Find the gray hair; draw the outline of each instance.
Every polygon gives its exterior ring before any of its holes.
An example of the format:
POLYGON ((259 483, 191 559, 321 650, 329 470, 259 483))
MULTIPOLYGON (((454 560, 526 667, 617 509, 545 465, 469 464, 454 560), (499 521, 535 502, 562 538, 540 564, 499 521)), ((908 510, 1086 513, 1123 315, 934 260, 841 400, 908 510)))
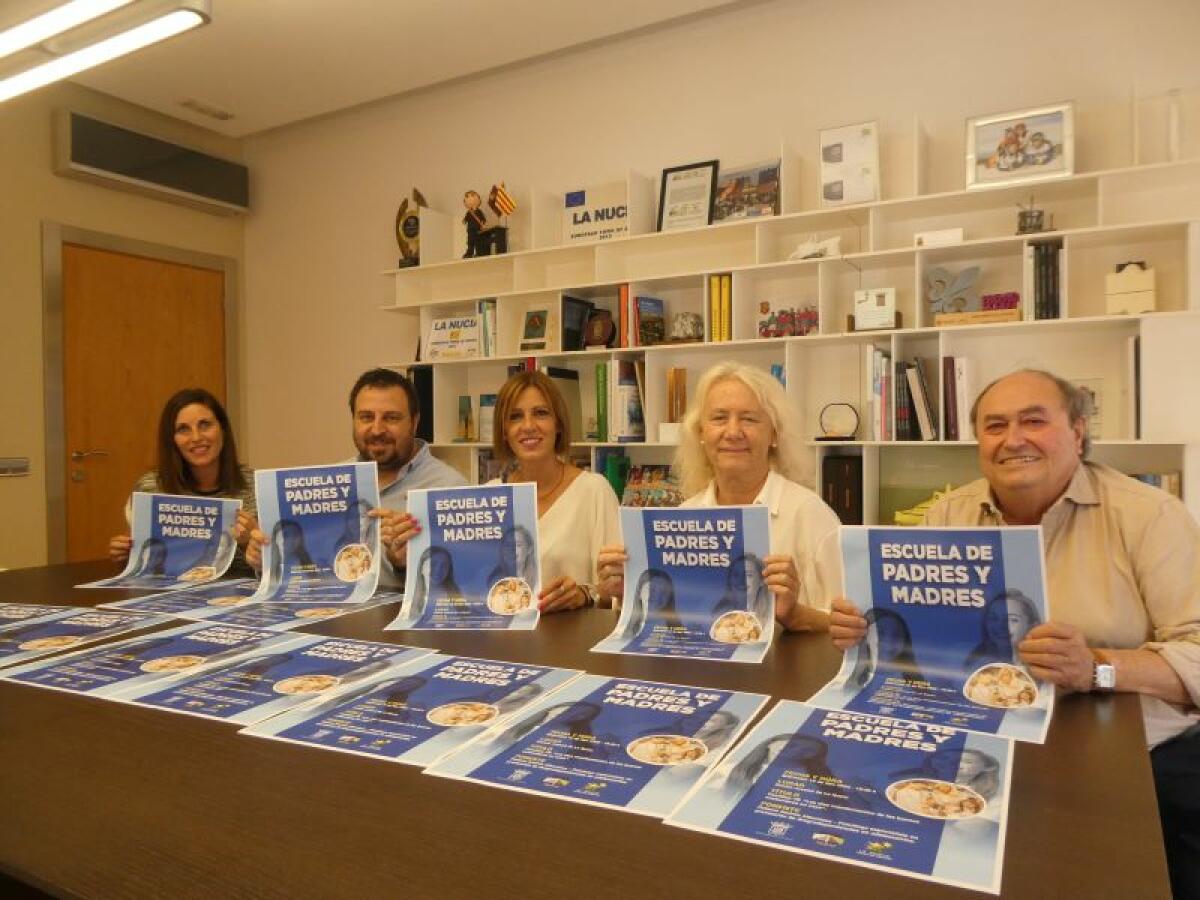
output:
POLYGON ((775 432, 775 446, 769 450, 768 465, 784 477, 794 481, 802 481, 805 470, 803 440, 797 414, 789 403, 785 390, 775 377, 761 369, 741 362, 723 362, 711 367, 702 374, 682 424, 680 443, 673 464, 680 481, 681 492, 686 498, 703 490, 715 475, 701 442, 701 415, 708 393, 718 383, 729 380, 739 380, 751 391, 764 410, 775 432))
POLYGON ((1085 390, 1046 370, 1030 368, 1024 368, 1006 374, 990 382, 976 397, 970 411, 972 432, 977 436, 977 416, 982 399, 999 382, 1013 375, 1022 374, 1029 374, 1043 377, 1053 383, 1059 392, 1069 423, 1072 427, 1081 421, 1083 425, 1083 437, 1081 458, 1086 459, 1092 446, 1088 420, 1094 413, 1094 403, 1091 395, 1085 390))

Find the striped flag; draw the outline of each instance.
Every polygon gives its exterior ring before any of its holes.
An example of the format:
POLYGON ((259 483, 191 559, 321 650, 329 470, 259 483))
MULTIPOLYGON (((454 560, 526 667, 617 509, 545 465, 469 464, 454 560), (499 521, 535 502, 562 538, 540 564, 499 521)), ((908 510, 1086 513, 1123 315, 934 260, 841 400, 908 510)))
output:
POLYGON ((507 191, 503 182, 498 185, 493 185, 488 198, 488 206, 498 216, 509 216, 516 210, 516 204, 513 198, 507 191))

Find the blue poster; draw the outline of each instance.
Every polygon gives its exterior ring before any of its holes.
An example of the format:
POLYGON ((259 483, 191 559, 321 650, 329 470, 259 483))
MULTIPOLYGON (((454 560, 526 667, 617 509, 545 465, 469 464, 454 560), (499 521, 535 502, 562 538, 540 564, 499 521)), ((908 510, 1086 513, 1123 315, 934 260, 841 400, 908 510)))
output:
POLYGON ((242 500, 134 492, 132 496, 132 547, 125 569, 117 576, 76 586, 82 588, 140 588, 168 590, 192 586, 218 579, 230 567, 237 547, 233 534, 242 500))
POLYGON ((763 559, 769 552, 768 510, 763 505, 702 508, 621 508, 620 513, 623 538, 627 554, 622 609, 613 633, 591 648, 596 652, 678 657, 760 663, 770 647, 774 628, 774 600, 763 580, 763 559))
POLYGON ((585 674, 507 723, 499 723, 475 741, 428 769, 427 773, 659 817, 666 816, 735 739, 767 700, 763 695, 622 679, 585 674))
POLYGON ((248 734, 426 767, 468 742, 488 728, 506 720, 580 675, 580 671, 435 654, 359 688, 338 694, 320 705, 302 707, 244 730, 248 734))
POLYGON ((408 510, 422 525, 422 530, 409 543, 404 606, 388 630, 429 630, 534 629, 540 617, 537 600, 541 587, 537 517, 536 488, 532 483, 409 491, 408 510))
POLYGON ((158 613, 183 618, 202 618, 210 611, 221 611, 251 603, 251 596, 257 591, 257 582, 251 579, 220 580, 200 587, 188 588, 130 599, 99 604, 99 608, 158 613))
POLYGON ((9 625, 0 630, 0 665, 6 666, 76 647, 121 633, 164 622, 166 618, 149 614, 106 611, 87 608, 74 608, 9 625))
POLYGON ((269 538, 263 550, 263 570, 261 586, 253 599, 266 602, 288 602, 357 603, 367 601, 376 589, 381 561, 378 520, 367 515, 380 504, 376 465, 372 462, 285 469, 257 470, 255 476, 260 528, 269 538))
POLYGON ((1016 648, 1031 628, 1048 620, 1040 527, 987 528, 854 528, 841 529, 846 596, 862 610, 870 626, 866 638, 845 656, 837 676, 808 701, 816 706, 890 716, 1043 743, 1054 703, 1054 686, 1037 681, 1020 661, 1016 648))
POLYGON ((315 635, 290 635, 282 641, 216 669, 209 667, 204 673, 160 684, 123 691, 117 699, 165 710, 246 725, 252 724, 339 689, 346 689, 388 670, 392 666, 429 655, 429 649, 315 635))
POLYGON ((237 659, 246 652, 287 640, 289 636, 273 631, 203 623, 188 624, 49 659, 16 666, 0 674, 0 679, 33 686, 105 698, 161 679, 192 673, 237 659))
POLYGON ((44 604, 0 603, 0 629, 9 627, 20 622, 75 608, 68 606, 44 604))
POLYGON ((666 820, 668 824, 974 890, 999 893, 1011 771, 1012 741, 915 722, 840 711, 830 711, 787 700, 779 702, 666 820))
POLYGON ((285 631, 397 602, 402 598, 398 592, 381 591, 376 593, 368 600, 359 604, 329 603, 318 601, 303 603, 290 603, 250 602, 223 609, 211 607, 178 614, 185 618, 285 631))

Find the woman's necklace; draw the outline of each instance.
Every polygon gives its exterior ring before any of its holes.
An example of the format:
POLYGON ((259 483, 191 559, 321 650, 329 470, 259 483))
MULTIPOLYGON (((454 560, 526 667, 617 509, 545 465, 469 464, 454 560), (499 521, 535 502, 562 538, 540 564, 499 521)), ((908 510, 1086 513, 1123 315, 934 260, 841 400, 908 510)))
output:
POLYGON ((558 478, 552 487, 544 491, 538 490, 536 495, 539 502, 543 501, 554 495, 562 484, 566 473, 566 465, 560 461, 560 473, 558 478))

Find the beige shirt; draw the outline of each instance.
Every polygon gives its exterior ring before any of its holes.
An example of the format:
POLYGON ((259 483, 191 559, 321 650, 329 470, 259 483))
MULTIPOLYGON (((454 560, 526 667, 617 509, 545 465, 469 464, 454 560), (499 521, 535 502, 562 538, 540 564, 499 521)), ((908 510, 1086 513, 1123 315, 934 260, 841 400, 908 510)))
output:
MULTIPOLYGON (((1051 619, 1078 626, 1091 646, 1157 651, 1178 675, 1192 699, 1190 707, 1178 706, 1144 695, 1142 701, 1147 740, 1152 748, 1200 720, 1200 566, 1200 527, 1178 499, 1100 464, 1082 463, 1063 494, 1042 518, 1051 619)), ((930 507, 925 521, 929 526, 1006 525, 986 480, 981 479, 951 493, 930 507)))
MULTIPOLYGON (((832 597, 841 592, 841 571, 837 536, 840 523, 835 513, 812 491, 772 471, 753 503, 767 506, 769 511, 770 553, 793 556, 801 582, 798 601, 820 611, 829 611, 832 597)), ((710 482, 706 490, 683 501, 682 507, 717 507, 715 483, 710 482)))

